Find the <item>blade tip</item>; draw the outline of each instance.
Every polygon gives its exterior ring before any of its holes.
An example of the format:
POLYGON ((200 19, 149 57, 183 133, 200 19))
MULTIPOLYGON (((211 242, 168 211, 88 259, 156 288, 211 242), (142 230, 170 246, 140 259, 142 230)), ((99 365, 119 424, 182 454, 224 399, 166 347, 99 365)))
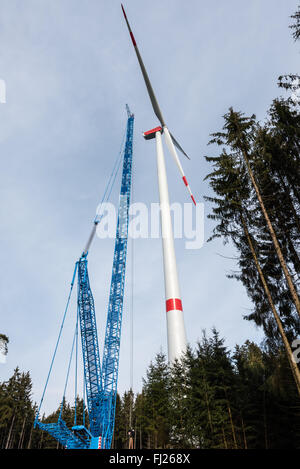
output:
POLYGON ((125 10, 122 3, 121 2, 121 6, 125 19, 127 18, 126 15, 125 10))

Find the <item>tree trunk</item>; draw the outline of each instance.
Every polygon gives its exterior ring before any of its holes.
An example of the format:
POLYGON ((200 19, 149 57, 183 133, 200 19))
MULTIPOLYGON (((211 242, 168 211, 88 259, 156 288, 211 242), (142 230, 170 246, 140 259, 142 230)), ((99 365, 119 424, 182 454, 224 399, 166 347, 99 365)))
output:
POLYGON ((142 437, 141 424, 140 427, 140 449, 142 449, 142 437))
POLYGON ((158 434, 157 436, 157 431, 155 431, 154 438, 154 449, 157 449, 158 439, 157 438, 158 434))
POLYGON ((277 312, 274 304, 265 278, 259 263, 252 241, 245 221, 241 214, 241 219, 246 237, 258 272, 271 309, 275 319, 276 323, 284 344, 289 362, 295 381, 299 395, 300 397, 300 372, 298 367, 294 360, 292 351, 283 328, 280 318, 277 312))
POLYGON ((27 444, 27 449, 31 449, 32 434, 34 426, 35 425, 32 425, 29 438, 28 445, 27 444))
POLYGON ((222 432, 224 445, 225 449, 228 449, 226 438, 224 430, 224 427, 222 427, 222 432))
POLYGON ((210 410, 208 397, 207 392, 207 385, 206 378, 205 375, 203 381, 205 393, 205 399, 208 415, 208 419, 210 427, 211 433, 212 436, 213 434, 213 428, 211 415, 210 410))
POLYGON ((243 433, 244 445, 244 449, 248 449, 247 444, 247 442, 245 430, 243 418, 241 416, 242 429, 243 433))
POLYGON ((39 444, 39 449, 43 448, 42 447, 43 439, 44 435, 44 431, 42 431, 41 438, 39 444))
POLYGON ((258 187, 253 174, 249 161, 247 153, 244 149, 243 151, 243 155, 248 169, 249 175, 255 190, 257 196, 271 236, 274 246, 286 279, 289 288, 296 308, 300 318, 300 301, 294 285, 289 272, 284 258, 273 227, 266 210, 258 187))
POLYGON ((15 413, 13 416, 9 430, 9 431, 6 443, 5 449, 8 449, 10 446, 11 435, 12 431, 15 418, 15 413))
POLYGON ((235 449, 238 449, 236 438, 235 432, 234 425, 232 417, 231 409, 228 400, 227 402, 228 410, 231 426, 233 438, 234 444, 235 449))
POLYGON ((16 432, 17 431, 13 430, 12 435, 12 437, 9 444, 9 448, 7 449, 13 449, 14 447, 14 445, 16 437, 16 432))
POLYGON ((23 422, 22 428, 19 440, 18 449, 22 449, 23 445, 24 436, 24 432, 26 420, 26 417, 24 417, 23 422))

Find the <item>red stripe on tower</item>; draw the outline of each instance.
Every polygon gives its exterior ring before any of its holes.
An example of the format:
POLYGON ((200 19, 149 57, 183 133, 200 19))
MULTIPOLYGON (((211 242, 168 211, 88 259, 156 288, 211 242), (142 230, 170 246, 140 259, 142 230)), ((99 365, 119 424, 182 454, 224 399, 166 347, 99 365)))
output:
POLYGON ((166 301, 166 312, 173 310, 177 310, 181 311, 183 310, 182 305, 182 303, 180 299, 176 298, 172 298, 167 300, 166 301))

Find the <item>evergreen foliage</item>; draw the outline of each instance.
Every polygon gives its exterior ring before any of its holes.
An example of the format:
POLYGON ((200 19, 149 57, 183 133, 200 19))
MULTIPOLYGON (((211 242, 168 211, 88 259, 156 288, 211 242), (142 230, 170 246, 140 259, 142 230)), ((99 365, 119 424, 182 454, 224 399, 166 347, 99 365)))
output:
MULTIPOLYGON (((294 449, 300 447, 300 402, 286 355, 281 348, 270 348, 266 341, 261 347, 250 341, 236 347, 233 353, 228 351, 217 331, 213 329, 210 338, 204 332, 194 351, 190 348, 180 362, 176 361, 172 367, 168 366, 164 357, 160 352, 149 366, 142 392, 135 396, 133 421, 137 436, 136 441, 136 448, 257 449, 294 449)), ((122 428, 124 447, 128 447, 126 436, 126 416, 124 411, 122 428)), ((116 428, 120 429, 116 419, 116 428)))
MULTIPOLYGON (((213 328, 209 338, 204 330, 201 338, 194 349, 190 348, 180 361, 176 361, 173 366, 169 366, 164 355, 160 352, 148 367, 142 391, 134 396, 130 390, 117 398, 115 429, 112 447, 116 449, 128 448, 128 440, 130 399, 133 403, 132 426, 135 430, 135 448, 240 449, 300 449, 300 402, 286 355, 281 348, 271 347, 265 342, 261 347, 249 341, 229 352, 218 332, 213 328)), ((32 385, 29 373, 21 373, 17 368, 12 377, 6 382, 0 384, 0 439, 1 448, 11 448, 62 449, 55 440, 46 433, 33 428, 36 406, 31 397, 32 385)), ((61 415, 70 428, 74 425, 75 406, 65 402, 61 415)), ((81 424, 83 420, 83 402, 78 397, 76 405, 77 423, 81 424)), ((60 407, 55 412, 42 418, 46 422, 54 422, 58 419, 60 407)))

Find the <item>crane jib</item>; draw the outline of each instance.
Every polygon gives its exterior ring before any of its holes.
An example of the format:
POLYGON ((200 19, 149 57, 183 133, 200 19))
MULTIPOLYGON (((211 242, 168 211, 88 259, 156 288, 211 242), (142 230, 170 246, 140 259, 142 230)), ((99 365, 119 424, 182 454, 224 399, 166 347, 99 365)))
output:
MULTIPOLYGON (((127 248, 129 210, 131 191, 132 155, 134 116, 126 105, 128 115, 125 146, 123 158, 123 167, 114 255, 105 334, 103 357, 101 366, 100 359, 94 301, 89 279, 87 261, 88 248, 76 263, 71 285, 71 289, 57 344, 58 345, 77 271, 78 284, 77 305, 77 322, 73 342, 73 346, 77 336, 78 322, 80 327, 87 406, 89 421, 89 429, 84 425, 75 424, 70 430, 62 418, 63 409, 65 402, 65 394, 62 400, 60 413, 57 422, 51 423, 42 422, 39 418, 39 413, 44 395, 42 397, 39 409, 36 416, 35 425, 55 438, 65 449, 110 449, 114 428, 119 362, 124 290, 127 248)), ((46 388, 56 352, 56 346, 45 388, 46 388)), ((89 240, 89 245, 94 235, 94 229, 89 240)), ((72 347, 70 365, 73 351, 72 347)))

